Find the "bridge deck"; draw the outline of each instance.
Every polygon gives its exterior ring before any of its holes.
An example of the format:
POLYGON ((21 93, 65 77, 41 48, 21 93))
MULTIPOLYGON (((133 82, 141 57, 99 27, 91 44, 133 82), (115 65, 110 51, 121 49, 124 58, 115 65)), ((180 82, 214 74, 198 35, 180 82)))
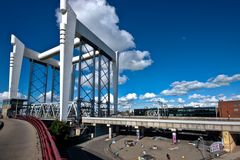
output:
POLYGON ((196 130, 207 131, 205 130, 214 131, 229 131, 240 132, 240 121, 236 120, 220 120, 200 119, 202 120, 192 119, 188 119, 190 120, 184 119, 149 119, 129 118, 108 118, 88 117, 83 117, 82 120, 83 123, 97 124, 118 125, 134 126, 150 128, 151 127, 156 128, 171 129, 176 128, 174 129, 185 130, 196 130))
POLYGON ((0 131, 0 159, 8 160, 12 159, 17 160, 27 160, 42 159, 41 147, 39 141, 38 135, 37 132, 33 126, 29 123, 25 121, 13 119, 8 119, 4 120, 0 120, 4 122, 4 126, 0 131))

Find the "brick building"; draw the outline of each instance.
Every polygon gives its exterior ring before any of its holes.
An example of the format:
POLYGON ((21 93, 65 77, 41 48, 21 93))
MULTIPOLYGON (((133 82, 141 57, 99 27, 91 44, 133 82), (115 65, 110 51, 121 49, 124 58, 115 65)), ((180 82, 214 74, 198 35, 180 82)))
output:
POLYGON ((228 101, 222 101, 222 100, 218 102, 218 117, 234 118, 240 118, 240 100, 228 101))

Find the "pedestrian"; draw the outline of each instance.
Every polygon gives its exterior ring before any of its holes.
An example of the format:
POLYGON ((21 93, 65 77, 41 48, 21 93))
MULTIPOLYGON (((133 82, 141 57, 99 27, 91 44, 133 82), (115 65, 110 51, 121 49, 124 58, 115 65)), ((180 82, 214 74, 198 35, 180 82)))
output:
POLYGON ((171 160, 171 159, 169 154, 166 154, 167 160, 171 160))

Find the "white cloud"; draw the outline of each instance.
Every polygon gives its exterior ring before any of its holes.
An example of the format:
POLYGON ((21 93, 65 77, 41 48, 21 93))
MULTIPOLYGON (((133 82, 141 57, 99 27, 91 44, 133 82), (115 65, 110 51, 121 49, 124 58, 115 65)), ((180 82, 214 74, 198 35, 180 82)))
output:
POLYGON ((166 95, 182 95, 186 94, 191 91, 196 90, 202 89, 205 88, 214 88, 228 85, 233 82, 238 81, 240 81, 240 74, 236 74, 231 77, 230 77, 226 75, 218 75, 217 77, 209 79, 207 82, 200 82, 196 80, 192 81, 178 81, 174 82, 170 85, 171 87, 171 89, 163 90, 161 93, 161 94, 166 95))
POLYGON ((139 98, 140 99, 142 100, 147 99, 155 98, 157 95, 153 93, 145 93, 144 95, 140 95, 139 98))
POLYGON ((181 104, 186 102, 184 101, 186 100, 181 99, 183 98, 178 98, 176 101, 176 102, 181 104))
POLYGON ((240 95, 232 95, 230 99, 231 100, 240 100, 240 95))
POLYGON ((119 100, 124 102, 129 101, 136 100, 137 98, 137 94, 135 93, 131 93, 127 94, 127 95, 120 98, 119 100))
POLYGON ((217 103, 219 99, 216 98, 216 96, 210 96, 212 97, 207 97, 199 100, 199 102, 206 103, 217 103))
POLYGON ((121 85, 125 83, 126 83, 126 82, 128 79, 129 78, 125 75, 121 75, 123 76, 119 75, 119 82, 117 82, 121 85))
POLYGON ((165 99, 160 97, 156 97, 158 98, 153 98, 148 101, 152 102, 157 103, 157 102, 168 103, 168 100, 165 99))
POLYGON ((175 101, 176 100, 172 99, 168 101, 171 103, 174 103, 175 101))
MULTIPOLYGON (((114 7, 108 4, 106 0, 70 0, 69 2, 76 14, 78 19, 85 25, 103 41, 115 51, 120 51, 120 66, 121 71, 126 70, 141 70, 151 65, 153 61, 151 60, 149 51, 143 51, 135 50, 136 45, 134 41, 134 37, 129 32, 125 30, 120 28, 118 24, 119 23, 119 19, 114 7)), ((60 18, 59 9, 57 9, 56 12, 57 22, 60 23, 60 18)))
MULTIPOLYGON (((7 91, 3 91, 5 92, 0 93, 0 101, 4 100, 5 99, 9 99, 9 92, 7 91)), ((19 92, 17 94, 17 98, 22 99, 27 99, 27 96, 19 92)))
POLYGON ((136 93, 131 93, 127 94, 127 95, 120 98, 119 98, 118 102, 119 106, 126 109, 127 108, 131 108, 132 104, 133 106, 134 99, 135 101, 138 97, 136 93))
MULTIPOLYGON (((119 21, 119 19, 117 15, 114 7, 109 5, 106 1, 106 0, 70 0, 69 2, 76 14, 78 19, 92 31, 114 50, 123 51, 135 47, 134 39, 132 35, 128 32, 126 30, 120 29, 118 25, 119 21)), ((59 23, 59 18, 58 21, 59 23)))
POLYGON ((199 99, 207 97, 206 96, 199 94, 191 94, 193 95, 189 95, 188 98, 189 99, 199 99))
POLYGON ((223 75, 219 75, 213 79, 210 79, 209 81, 214 83, 217 84, 221 85, 222 86, 228 85, 233 82, 238 81, 240 81, 240 74, 236 74, 231 77, 230 77, 226 75, 222 74, 223 75))
POLYGON ((135 51, 126 51, 121 53, 120 56, 120 60, 119 58, 120 64, 120 70, 130 70, 134 71, 138 70, 142 70, 147 67, 151 65, 153 62, 150 57, 150 53, 147 51, 141 51, 137 50, 135 51))

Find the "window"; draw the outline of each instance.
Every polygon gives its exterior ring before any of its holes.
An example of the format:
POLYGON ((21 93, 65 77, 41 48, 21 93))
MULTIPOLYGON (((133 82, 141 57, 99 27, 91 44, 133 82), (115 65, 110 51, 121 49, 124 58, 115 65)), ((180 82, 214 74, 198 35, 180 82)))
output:
POLYGON ((239 108, 235 107, 234 110, 234 112, 238 112, 239 110, 239 108))

